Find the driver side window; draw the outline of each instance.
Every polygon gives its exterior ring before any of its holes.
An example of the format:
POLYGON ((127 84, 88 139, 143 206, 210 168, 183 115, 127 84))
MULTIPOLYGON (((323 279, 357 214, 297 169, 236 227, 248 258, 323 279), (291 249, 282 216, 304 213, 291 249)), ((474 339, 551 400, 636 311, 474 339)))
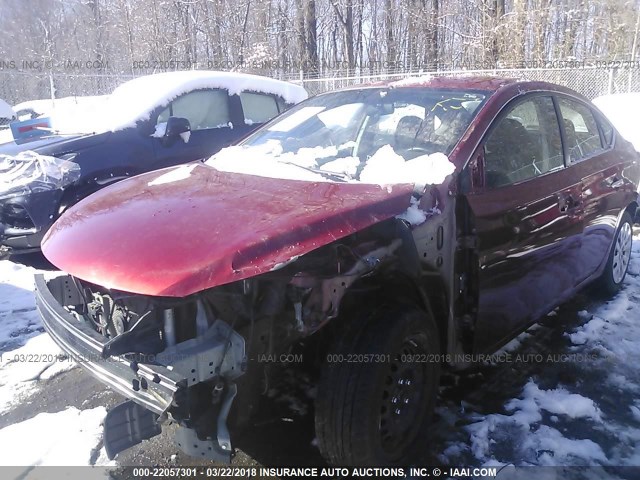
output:
POLYGON ((518 104, 509 111, 506 116, 501 118, 491 131, 484 145, 485 185, 489 188, 493 188, 518 183, 562 167, 564 164, 559 125, 551 97, 538 96, 518 104))

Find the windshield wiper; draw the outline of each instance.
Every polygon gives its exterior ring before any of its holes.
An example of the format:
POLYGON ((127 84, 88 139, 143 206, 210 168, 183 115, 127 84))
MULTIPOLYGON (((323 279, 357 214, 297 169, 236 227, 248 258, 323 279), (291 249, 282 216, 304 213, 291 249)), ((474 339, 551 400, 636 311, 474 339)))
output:
POLYGON ((344 182, 348 182, 349 180, 353 180, 353 177, 347 173, 324 170, 317 168, 311 167, 307 167, 293 162, 278 160, 276 160, 280 163, 291 165, 304 169, 308 171, 322 175, 323 177, 335 180, 339 180, 344 182))

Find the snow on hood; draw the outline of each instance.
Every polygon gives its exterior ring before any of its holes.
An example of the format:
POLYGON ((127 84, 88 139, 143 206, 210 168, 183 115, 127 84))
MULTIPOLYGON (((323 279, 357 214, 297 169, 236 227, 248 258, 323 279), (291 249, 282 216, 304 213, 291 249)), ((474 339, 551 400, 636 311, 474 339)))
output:
POLYGON ((443 183, 448 175, 452 174, 455 170, 455 166, 446 155, 440 152, 428 155, 423 155, 405 161, 403 157, 395 152, 390 145, 384 145, 375 154, 368 159, 360 175, 360 182, 384 185, 388 184, 413 183, 420 191, 428 184, 438 185, 443 183))
MULTIPOLYGON (((283 152, 280 142, 276 140, 269 140, 263 144, 254 146, 233 146, 222 150, 205 162, 219 171, 255 175, 270 178, 319 182, 339 181, 349 183, 362 183, 390 187, 399 184, 413 184, 415 193, 421 195, 427 185, 441 185, 455 170, 455 165, 442 153, 427 154, 408 160, 396 153, 390 145, 384 145, 363 163, 358 157, 348 156, 322 162, 328 158, 335 157, 339 151, 351 146, 347 144, 338 146, 307 148, 301 148, 295 152, 283 152)), ((440 214, 439 210, 425 211, 419 208, 419 201, 414 199, 408 209, 397 217, 415 226, 425 222, 430 215, 440 214)))
POLYGON ((204 162, 220 171, 255 175, 273 178, 313 181, 336 181, 335 178, 327 178, 326 173, 345 174, 344 181, 379 185, 412 184, 420 191, 427 185, 438 185, 443 183, 448 175, 455 171, 455 165, 442 153, 426 154, 407 161, 389 145, 382 146, 369 158, 363 163, 358 157, 348 156, 323 162, 323 160, 336 156, 339 151, 350 145, 345 145, 325 147, 301 148, 295 152, 284 152, 279 141, 271 140, 261 145, 251 146, 236 146, 225 148, 204 162))
POLYGON ((637 113, 640 108, 640 93, 636 92, 629 93, 605 95, 595 98, 593 102, 607 117, 613 124, 618 131, 627 141, 631 142, 636 150, 640 152, 640 130, 637 126, 637 113))
POLYGON ((15 113, 11 106, 7 103, 4 100, 0 99, 0 118, 11 119, 15 118, 15 113))
POLYGON ((297 103, 307 98, 307 93, 302 87, 286 82, 256 75, 226 72, 204 71, 179 71, 155 74, 141 77, 128 81, 115 89, 105 107, 104 118, 104 129, 114 131, 134 126, 137 121, 148 119, 155 108, 166 105, 178 96, 195 89, 216 88, 227 89, 231 95, 247 90, 272 94, 281 96, 288 103, 297 103))

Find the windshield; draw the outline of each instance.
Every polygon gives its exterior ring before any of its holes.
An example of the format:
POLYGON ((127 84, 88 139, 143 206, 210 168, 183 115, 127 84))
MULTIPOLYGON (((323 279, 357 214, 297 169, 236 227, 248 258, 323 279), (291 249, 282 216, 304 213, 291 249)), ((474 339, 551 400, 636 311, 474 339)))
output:
POLYGON ((395 183, 436 183, 454 170, 446 155, 452 151, 485 99, 485 94, 470 91, 436 90, 423 88, 379 89, 369 88, 332 93, 315 97, 300 104, 245 140, 241 146, 225 149, 206 162, 221 170, 260 175, 310 180, 355 181, 384 184, 395 183))

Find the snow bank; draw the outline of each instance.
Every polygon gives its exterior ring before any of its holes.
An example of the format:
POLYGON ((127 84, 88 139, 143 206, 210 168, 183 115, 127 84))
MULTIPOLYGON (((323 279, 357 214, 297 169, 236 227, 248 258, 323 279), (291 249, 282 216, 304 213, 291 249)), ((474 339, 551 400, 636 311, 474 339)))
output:
POLYGON ((554 465, 597 464, 606 464, 608 460, 602 448, 592 440, 566 437, 557 429, 541 423, 543 419, 542 410, 575 419, 586 419, 600 423, 602 420, 600 411, 591 400, 576 394, 572 394, 562 388, 547 390, 541 390, 535 382, 530 381, 525 387, 520 398, 514 399, 506 404, 505 409, 512 414, 491 414, 466 427, 470 434, 471 450, 474 456, 483 462, 492 459, 497 443, 508 441, 513 451, 509 452, 511 457, 510 461, 520 464, 554 465))
POLYGON ((290 83, 256 75, 226 72, 202 71, 179 71, 161 73, 140 77, 129 81, 116 88, 105 105, 103 113, 103 129, 114 131, 134 126, 137 121, 149 119, 152 110, 157 107, 166 105, 178 96, 195 89, 216 88, 227 89, 231 95, 247 90, 272 94, 282 96, 287 103, 297 103, 307 98, 307 93, 302 87, 290 83))
POLYGON ((75 363, 67 359, 48 334, 43 333, 43 329, 39 315, 36 309, 33 291, 33 276, 37 270, 7 261, 0 261, 0 414, 31 395, 40 385, 40 381, 49 378, 74 367, 75 363))
POLYGON ((99 96, 80 96, 66 97, 55 99, 34 100, 23 102, 15 106, 15 110, 19 111, 23 109, 31 109, 38 113, 40 117, 50 117, 52 128, 65 133, 93 133, 98 126, 96 123, 100 118, 100 112, 109 98, 106 94, 99 96))
POLYGON ((7 411, 14 405, 22 402, 40 386, 40 381, 52 377, 57 374, 75 367, 75 363, 67 358, 53 341, 48 334, 42 333, 27 340, 24 346, 2 354, 2 360, 0 360, 0 413, 7 411), (50 368, 55 369, 45 375, 50 368))
POLYGON ((635 149, 640 152, 640 131, 637 118, 640 107, 640 93, 636 92, 628 93, 606 95, 595 98, 593 102, 608 118, 623 137, 634 145, 635 149))
POLYGON ((0 430, 0 466, 84 466, 91 465, 91 457, 99 446, 102 438, 102 422, 106 414, 105 407, 99 407, 83 411, 70 407, 63 411, 55 413, 41 413, 32 418, 22 422, 11 425, 0 430))
POLYGON ((15 113, 12 107, 7 103, 4 100, 0 99, 0 118, 6 119, 10 119, 14 118, 15 114, 15 113))

